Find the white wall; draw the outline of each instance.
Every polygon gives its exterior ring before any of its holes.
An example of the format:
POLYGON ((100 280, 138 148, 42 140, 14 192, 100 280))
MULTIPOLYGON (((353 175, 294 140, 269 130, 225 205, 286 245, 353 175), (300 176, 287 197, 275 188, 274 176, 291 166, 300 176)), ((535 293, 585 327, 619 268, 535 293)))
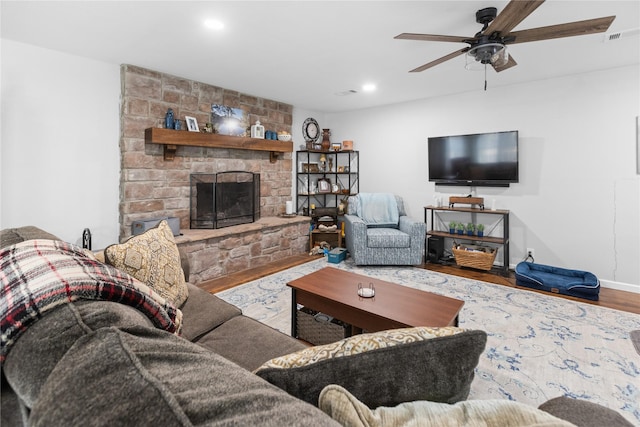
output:
POLYGON ((640 230, 639 177, 636 173, 636 140, 635 121, 638 114, 639 68, 634 66, 623 68, 488 90, 414 102, 337 114, 328 114, 327 119, 332 130, 332 140, 352 139, 361 156, 360 191, 381 191, 398 193, 407 200, 410 214, 422 219, 424 206, 431 204, 436 193, 445 196, 469 193, 470 187, 437 187, 428 181, 426 141, 431 136, 513 130, 518 130, 520 138, 520 182, 507 189, 477 187, 475 194, 496 201, 497 208, 510 210, 511 266, 524 259, 526 248, 535 248, 538 263, 591 271, 610 287, 640 291, 640 230))
POLYGON ((0 229, 33 224, 73 243, 81 243, 82 230, 88 227, 93 234, 93 249, 102 248, 118 240, 119 161, 119 126, 120 71, 118 65, 100 62, 2 39, 1 93, 0 198, 0 229))

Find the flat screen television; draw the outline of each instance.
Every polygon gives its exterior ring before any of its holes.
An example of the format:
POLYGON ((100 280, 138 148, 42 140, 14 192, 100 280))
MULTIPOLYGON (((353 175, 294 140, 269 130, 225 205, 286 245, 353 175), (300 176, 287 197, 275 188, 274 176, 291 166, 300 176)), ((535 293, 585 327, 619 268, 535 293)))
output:
POLYGON ((518 131, 499 132, 476 134, 433 137, 428 137, 428 152, 429 180, 437 185, 472 186, 491 186, 506 187, 519 181, 518 152, 518 131))

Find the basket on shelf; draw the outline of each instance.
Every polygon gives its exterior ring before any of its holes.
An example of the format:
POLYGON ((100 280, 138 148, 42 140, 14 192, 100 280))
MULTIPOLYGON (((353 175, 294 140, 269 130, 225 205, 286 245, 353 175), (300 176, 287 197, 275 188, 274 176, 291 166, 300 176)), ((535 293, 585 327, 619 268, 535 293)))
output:
POLYGON ((452 250, 457 265, 461 266, 474 268, 487 271, 491 270, 497 254, 497 248, 481 247, 474 246, 454 245, 452 250))

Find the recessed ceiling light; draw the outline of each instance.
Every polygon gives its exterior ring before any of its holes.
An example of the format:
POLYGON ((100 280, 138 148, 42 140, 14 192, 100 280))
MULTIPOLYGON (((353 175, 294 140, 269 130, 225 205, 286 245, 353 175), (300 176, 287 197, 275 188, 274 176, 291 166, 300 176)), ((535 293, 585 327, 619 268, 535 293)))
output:
POLYGON ((204 26, 209 29, 214 30, 220 31, 220 30, 224 29, 224 24, 222 21, 214 19, 208 19, 204 21, 204 26))
POLYGON ((362 86, 362 90, 365 92, 371 92, 376 90, 376 85, 372 83, 367 83, 362 86))

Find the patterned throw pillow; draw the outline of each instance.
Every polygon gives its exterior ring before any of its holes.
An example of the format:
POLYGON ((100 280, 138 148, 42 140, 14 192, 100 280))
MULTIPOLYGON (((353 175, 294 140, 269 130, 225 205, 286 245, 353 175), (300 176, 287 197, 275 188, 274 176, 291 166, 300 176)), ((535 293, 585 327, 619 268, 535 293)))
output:
POLYGON ((465 331, 457 327, 443 327, 439 328, 427 327, 416 327, 382 331, 377 333, 360 334, 329 344, 311 347, 265 362, 256 372, 267 368, 286 369, 310 365, 323 360, 354 355, 378 349, 439 337, 453 335, 465 331))
POLYGON ((257 375, 297 397, 314 405, 318 405, 318 398, 323 388, 330 384, 342 385, 369 407, 390 406, 413 400, 427 400, 449 403, 453 403, 467 398, 474 375, 474 370, 485 347, 487 337, 485 331, 460 329, 456 327, 433 328, 425 327, 391 330, 354 336, 331 344, 306 348, 297 352, 270 360, 255 371, 257 375))
POLYGON ((180 307, 186 300, 188 296, 188 290, 182 269, 179 251, 174 239, 172 231, 167 222, 163 220, 155 227, 142 234, 133 237, 121 244, 112 245, 106 248, 104 252, 106 263, 126 272, 151 288, 159 294, 173 303, 176 307, 180 307))
POLYGON ((571 427, 575 425, 533 407, 520 403, 503 399, 483 400, 472 400, 460 402, 453 405, 426 401, 414 401, 401 404, 394 407, 379 407, 375 409, 370 409, 342 387, 334 385, 329 385, 321 392, 319 400, 319 408, 345 427, 419 426, 426 427, 459 426, 518 427, 533 426, 558 427, 571 427))

